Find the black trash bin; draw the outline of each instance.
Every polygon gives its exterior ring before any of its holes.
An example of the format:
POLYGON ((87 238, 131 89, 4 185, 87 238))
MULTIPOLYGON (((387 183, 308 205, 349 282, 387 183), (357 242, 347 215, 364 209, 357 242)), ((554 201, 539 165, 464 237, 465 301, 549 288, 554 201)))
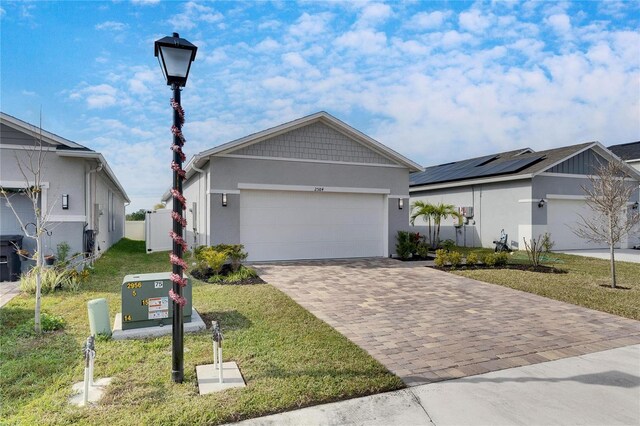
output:
POLYGON ((23 235, 0 235, 0 281, 16 281, 20 278, 21 268, 20 259, 17 250, 22 248, 23 235))

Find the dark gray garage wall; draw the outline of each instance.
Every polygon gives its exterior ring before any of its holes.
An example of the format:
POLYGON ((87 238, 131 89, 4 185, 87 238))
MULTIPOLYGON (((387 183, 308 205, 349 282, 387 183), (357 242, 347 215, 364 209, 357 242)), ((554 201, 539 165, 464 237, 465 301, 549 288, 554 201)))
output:
MULTIPOLYGON (((408 195, 409 172, 407 168, 391 166, 374 166, 274 160, 246 158, 212 157, 210 162, 211 182, 211 189, 217 191, 238 191, 238 183, 357 188, 369 188, 388 189, 391 195, 401 196, 408 195)), ((238 243, 240 238, 239 219, 239 194, 228 194, 228 207, 221 207, 220 194, 212 194, 211 211, 212 244, 224 243, 238 243)), ((406 197, 404 210, 397 209, 397 199, 389 199, 389 253, 394 253, 395 235, 398 229, 407 229, 409 214, 409 201, 406 197)))

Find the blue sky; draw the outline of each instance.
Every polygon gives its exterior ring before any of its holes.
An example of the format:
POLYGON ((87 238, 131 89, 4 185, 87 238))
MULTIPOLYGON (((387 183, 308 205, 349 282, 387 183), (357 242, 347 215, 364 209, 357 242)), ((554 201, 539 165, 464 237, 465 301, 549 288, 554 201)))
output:
POLYGON ((170 91, 164 82, 152 49, 155 40, 176 31, 200 48, 182 99, 187 118, 184 129, 187 156, 228 141, 323 109, 422 165, 431 165, 521 147, 543 149, 596 140, 608 145, 640 140, 640 3, 635 1, 581 2, 310 2, 189 2, 145 0, 129 1, 0 1, 1 62, 1 111, 32 123, 38 123, 41 109, 43 128, 103 153, 133 201, 128 211, 152 207, 171 183, 170 91))

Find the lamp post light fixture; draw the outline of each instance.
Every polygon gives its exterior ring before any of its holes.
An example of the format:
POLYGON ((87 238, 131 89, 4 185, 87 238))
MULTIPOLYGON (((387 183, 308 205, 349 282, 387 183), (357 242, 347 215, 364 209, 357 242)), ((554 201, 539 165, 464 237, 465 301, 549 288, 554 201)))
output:
POLYGON ((173 134, 173 161, 171 165, 173 172, 173 184, 171 192, 173 197, 173 230, 171 234, 173 240, 172 253, 170 257, 172 268, 171 278, 173 285, 169 295, 172 300, 173 315, 172 322, 172 380, 176 383, 182 383, 184 377, 183 314, 183 307, 186 302, 182 295, 182 288, 188 283, 182 274, 187 265, 182 258, 186 245, 183 235, 183 229, 186 224, 183 214, 187 202, 182 194, 182 182, 185 176, 185 172, 182 168, 182 164, 185 158, 182 148, 185 142, 181 129, 184 122, 184 114, 181 104, 180 90, 187 82, 191 64, 195 59, 197 47, 186 40, 179 37, 179 33, 173 33, 172 37, 165 37, 156 41, 154 47, 154 54, 158 59, 167 85, 171 86, 173 93, 171 104, 173 108, 173 125, 171 129, 173 134))

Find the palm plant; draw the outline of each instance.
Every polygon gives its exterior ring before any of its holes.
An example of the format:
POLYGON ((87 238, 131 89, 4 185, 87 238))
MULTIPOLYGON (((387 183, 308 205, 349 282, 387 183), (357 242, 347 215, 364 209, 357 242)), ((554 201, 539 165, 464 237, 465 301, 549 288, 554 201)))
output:
POLYGON ((432 235, 432 229, 431 224, 434 217, 434 205, 427 202, 421 201, 415 201, 411 206, 411 210, 410 221, 411 225, 415 225, 415 220, 420 217, 428 224, 428 238, 430 246, 434 247, 433 246, 434 239, 435 235, 432 235))
POLYGON ((450 217, 461 219, 461 214, 457 210, 455 206, 450 204, 439 203, 433 206, 432 212, 435 228, 435 246, 438 246, 440 240, 439 238, 441 221, 450 217))

